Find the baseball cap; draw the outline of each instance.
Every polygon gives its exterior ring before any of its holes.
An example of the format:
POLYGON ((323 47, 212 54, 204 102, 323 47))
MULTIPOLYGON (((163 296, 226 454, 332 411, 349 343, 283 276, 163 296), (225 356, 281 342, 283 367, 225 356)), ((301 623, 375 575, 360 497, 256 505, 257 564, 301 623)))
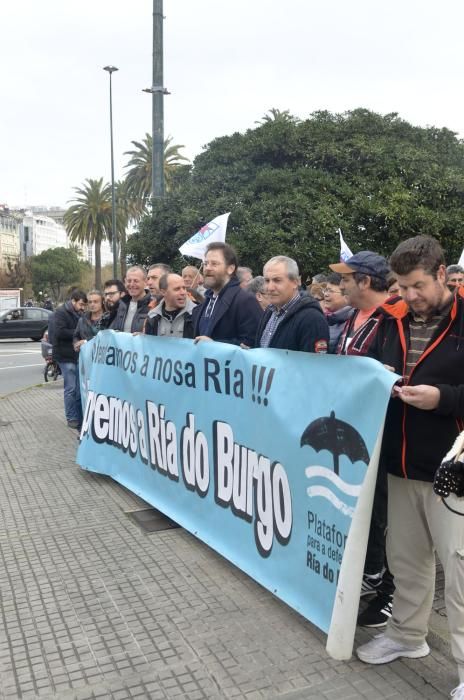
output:
POLYGON ((347 261, 329 265, 330 269, 340 274, 351 274, 356 272, 379 278, 386 278, 390 271, 389 265, 384 257, 371 251, 361 251, 348 259, 347 261))

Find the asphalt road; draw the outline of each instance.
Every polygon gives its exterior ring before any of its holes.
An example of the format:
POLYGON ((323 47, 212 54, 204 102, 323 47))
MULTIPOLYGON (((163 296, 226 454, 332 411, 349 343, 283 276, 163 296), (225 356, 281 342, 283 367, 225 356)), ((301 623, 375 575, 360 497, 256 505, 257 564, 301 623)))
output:
MULTIPOLYGON (((28 339, 20 339, 16 340, 0 340, 0 397, 10 393, 30 386, 39 384, 44 381, 43 377, 44 361, 41 355, 41 348, 40 343, 31 341, 28 339)), ((63 381, 59 379, 56 381, 63 381)))

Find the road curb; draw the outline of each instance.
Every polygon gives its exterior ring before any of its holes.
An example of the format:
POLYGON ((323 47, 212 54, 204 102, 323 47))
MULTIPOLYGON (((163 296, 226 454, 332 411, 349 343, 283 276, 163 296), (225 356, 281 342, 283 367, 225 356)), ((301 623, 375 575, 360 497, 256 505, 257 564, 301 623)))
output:
MULTIPOLYGON (((0 400, 8 399, 17 394, 37 388, 53 386, 48 382, 39 382, 25 387, 19 388, 7 393, 0 396, 0 400)), ((55 382, 52 383, 55 384, 55 382)))

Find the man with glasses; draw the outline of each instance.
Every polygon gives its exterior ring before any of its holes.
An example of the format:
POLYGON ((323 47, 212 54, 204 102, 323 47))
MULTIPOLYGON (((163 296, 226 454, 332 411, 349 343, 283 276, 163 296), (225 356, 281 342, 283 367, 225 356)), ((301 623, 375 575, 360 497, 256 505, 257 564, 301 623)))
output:
POLYGON ((116 315, 120 299, 125 293, 124 285, 120 279, 110 279, 104 283, 104 306, 106 310, 102 318, 101 327, 104 328, 108 328, 113 321, 116 315))
POLYGON ((207 247, 204 264, 204 284, 206 288, 205 301, 193 309, 192 316, 195 342, 213 340, 238 345, 253 347, 257 328, 262 314, 262 310, 254 296, 241 288, 236 274, 238 263, 236 252, 230 245, 220 242, 214 242, 207 247))

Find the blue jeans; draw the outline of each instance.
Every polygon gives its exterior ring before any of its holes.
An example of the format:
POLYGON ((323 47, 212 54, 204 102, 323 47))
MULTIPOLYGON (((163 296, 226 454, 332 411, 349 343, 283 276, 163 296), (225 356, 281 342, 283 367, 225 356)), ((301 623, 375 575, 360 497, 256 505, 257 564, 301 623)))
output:
POLYGON ((78 367, 75 363, 69 362, 58 362, 63 376, 64 384, 64 402, 66 421, 74 420, 78 421, 79 427, 82 423, 82 411, 79 382, 78 367))

